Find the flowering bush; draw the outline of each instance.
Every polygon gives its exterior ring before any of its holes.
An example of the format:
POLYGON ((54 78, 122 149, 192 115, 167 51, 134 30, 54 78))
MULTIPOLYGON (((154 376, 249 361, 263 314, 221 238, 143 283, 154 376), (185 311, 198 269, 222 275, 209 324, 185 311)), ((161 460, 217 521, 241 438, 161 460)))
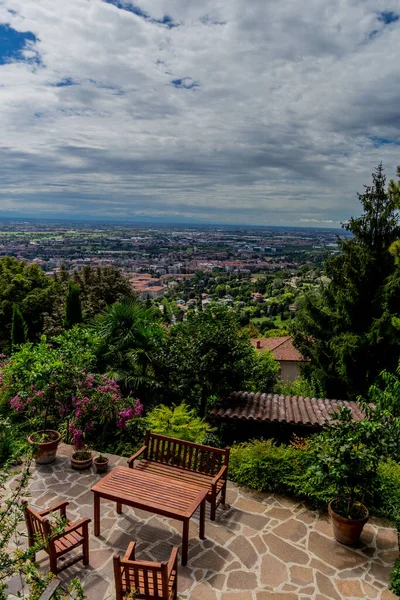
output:
POLYGON ((67 442, 72 441, 77 449, 86 444, 106 445, 112 451, 114 443, 126 433, 127 441, 133 443, 132 434, 138 429, 140 418, 143 413, 143 406, 138 398, 124 398, 117 383, 112 379, 90 372, 71 348, 71 341, 68 339, 68 352, 64 352, 62 344, 57 348, 53 348, 43 339, 38 345, 24 344, 21 349, 0 367, 0 397, 3 404, 11 413, 15 420, 23 426, 28 423, 31 431, 37 431, 50 428, 59 429, 67 442))

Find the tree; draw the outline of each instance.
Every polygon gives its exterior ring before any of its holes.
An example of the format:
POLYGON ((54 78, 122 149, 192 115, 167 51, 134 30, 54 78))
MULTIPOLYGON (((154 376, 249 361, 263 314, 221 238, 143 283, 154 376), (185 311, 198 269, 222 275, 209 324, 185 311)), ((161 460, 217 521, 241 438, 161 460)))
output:
POLYGON ((71 329, 74 325, 82 322, 82 308, 80 294, 80 289, 79 285, 74 284, 70 282, 68 288, 66 299, 66 315, 64 325, 66 329, 71 329))
POLYGON ((33 341, 38 340, 43 330, 45 314, 52 311, 56 300, 55 285, 52 279, 45 275, 36 264, 28 265, 24 262, 10 257, 0 258, 0 352, 7 354, 11 348, 11 334, 14 306, 16 304, 27 326, 26 338, 33 341))
POLYGON ((271 352, 267 350, 259 351, 254 350, 254 357, 253 362, 248 380, 246 382, 246 390, 255 392, 270 393, 274 390, 278 380, 279 363, 275 359, 271 352))
POLYGON ((385 369, 395 370, 400 350, 400 337, 392 318, 398 316, 400 308, 400 276, 395 264, 395 259, 390 250, 391 246, 400 235, 398 211, 400 204, 399 184, 391 182, 387 191, 383 168, 380 164, 372 176, 372 185, 366 186, 364 194, 358 194, 364 212, 360 217, 352 218, 343 227, 353 235, 338 240, 340 254, 329 258, 326 265, 326 274, 330 282, 315 293, 310 293, 304 297, 293 326, 294 343, 308 361, 305 368, 305 375, 320 381, 329 397, 343 397, 356 398, 359 394, 364 395, 379 373, 385 369))
POLYGON ((157 370, 163 400, 169 403, 183 401, 198 409, 200 416, 205 416, 207 401, 212 396, 224 394, 242 388, 251 369, 254 352, 248 337, 242 330, 235 314, 227 308, 217 306, 198 313, 188 314, 187 320, 172 327, 164 344, 160 349, 157 370))
POLYGON ((26 342, 27 338, 28 328, 26 323, 17 304, 14 303, 12 309, 12 314, 11 337, 11 346, 12 350, 17 346, 26 342))
POLYGON ((146 307, 141 301, 128 299, 110 306, 97 316, 94 326, 94 330, 99 338, 99 343, 97 351, 99 370, 118 382, 123 392, 128 393, 132 390, 143 395, 157 384, 154 374, 154 365, 157 353, 164 336, 164 331, 160 324, 162 316, 159 310, 152 307, 146 307))

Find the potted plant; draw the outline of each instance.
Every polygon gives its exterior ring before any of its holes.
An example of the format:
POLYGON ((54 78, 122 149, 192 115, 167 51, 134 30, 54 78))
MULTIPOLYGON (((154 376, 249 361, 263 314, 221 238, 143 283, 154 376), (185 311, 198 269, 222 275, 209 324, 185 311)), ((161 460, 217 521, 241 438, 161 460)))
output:
POLYGON ((71 460, 71 467, 77 470, 84 470, 90 468, 92 464, 92 452, 88 449, 84 447, 80 449, 76 449, 72 455, 71 460))
POLYGON ((55 461, 58 447, 61 440, 61 436, 59 432, 49 429, 42 429, 28 436, 28 442, 36 447, 35 460, 37 464, 47 464, 55 461))
POLYGON ((361 404, 366 417, 360 421, 353 420, 351 411, 347 408, 343 407, 333 415, 331 423, 311 442, 312 462, 308 473, 313 485, 318 485, 325 495, 329 494, 332 498, 327 509, 332 520, 334 537, 340 543, 350 545, 356 544, 369 517, 369 513, 365 503, 368 496, 373 491, 379 464, 387 455, 387 436, 390 429, 390 423, 385 414, 366 404, 361 404))
POLYGON ((106 472, 108 468, 109 460, 108 458, 100 454, 101 455, 97 456, 94 460, 94 463, 96 470, 97 473, 102 473, 106 472))

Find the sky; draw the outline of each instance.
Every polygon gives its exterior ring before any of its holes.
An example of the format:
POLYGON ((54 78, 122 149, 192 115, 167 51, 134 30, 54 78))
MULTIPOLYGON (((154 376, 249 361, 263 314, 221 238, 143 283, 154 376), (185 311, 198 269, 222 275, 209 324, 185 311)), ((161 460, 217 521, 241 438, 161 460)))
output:
POLYGON ((390 179, 395 177, 400 158, 400 3, 395 0, 144 0, 0 0, 0 215, 14 217, 89 218, 134 221, 138 219, 150 221, 336 227, 361 210, 357 195, 371 180, 371 173, 381 160, 390 179))

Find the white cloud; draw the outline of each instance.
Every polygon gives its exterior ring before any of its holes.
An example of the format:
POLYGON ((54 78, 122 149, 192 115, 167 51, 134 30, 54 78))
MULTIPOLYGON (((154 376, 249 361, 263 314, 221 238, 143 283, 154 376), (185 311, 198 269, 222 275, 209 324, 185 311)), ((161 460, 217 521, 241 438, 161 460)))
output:
POLYGON ((148 0, 135 4, 151 16, 149 20, 100 0, 5 0, 0 8, 0 21, 19 31, 32 31, 39 40, 27 52, 38 51, 42 64, 22 62, 0 65, 1 190, 0 211, 42 214, 94 215, 101 217, 146 215, 179 220, 179 215, 196 220, 262 224, 337 224, 360 210, 355 191, 360 191, 381 159, 392 177, 400 160, 400 106, 399 99, 400 21, 386 24, 378 18, 380 11, 399 11, 398 0, 296 0, 207 1, 148 0), (168 15, 180 26, 171 28, 153 22, 168 15))

